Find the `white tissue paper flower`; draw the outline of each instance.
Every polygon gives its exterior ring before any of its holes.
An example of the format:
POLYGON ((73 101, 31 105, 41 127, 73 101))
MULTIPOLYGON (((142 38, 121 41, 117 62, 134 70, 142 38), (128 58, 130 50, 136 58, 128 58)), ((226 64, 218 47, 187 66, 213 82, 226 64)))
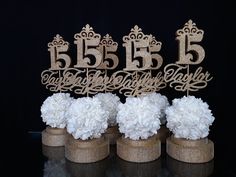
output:
POLYGON ((110 93, 98 93, 98 94, 94 96, 94 97, 99 99, 101 102, 103 109, 107 111, 109 113, 108 124, 110 126, 115 126, 117 124, 116 120, 117 112, 118 112, 117 110, 118 106, 121 102, 120 103, 120 98, 114 94, 110 93))
POLYGON ((184 96, 183 98, 178 99, 174 99, 171 106, 166 109, 167 126, 173 133, 176 138, 184 138, 194 140, 207 137, 209 133, 209 127, 213 122, 215 118, 213 116, 209 107, 207 103, 203 102, 200 98, 196 98, 193 96, 187 96, 189 97, 184 96))
POLYGON ((108 117, 109 113, 105 110, 102 107, 101 103, 98 98, 95 98, 86 97, 82 98, 79 98, 74 101, 71 105, 66 114, 68 118, 67 127, 67 129, 68 133, 72 134, 75 139, 80 139, 84 140, 101 137, 101 134, 104 133, 108 126, 108 117))
POLYGON ((41 116, 43 120, 44 123, 45 121, 47 126, 48 125, 54 128, 65 128, 66 126, 66 122, 67 122, 65 114, 66 110, 68 109, 71 104, 73 100, 69 93, 54 93, 53 95, 48 97, 43 103, 41 107, 41 116))
POLYGON ((157 131, 160 127, 160 121, 159 119, 161 114, 160 107, 157 107, 159 106, 153 104, 147 97, 139 97, 137 98, 127 98, 125 103, 123 104, 119 104, 118 108, 117 121, 119 125, 119 129, 121 133, 124 133, 125 137, 128 138, 135 140, 142 139, 146 139, 151 136, 158 133, 157 132, 157 131))
POLYGON ((166 117, 165 112, 166 108, 170 105, 169 104, 168 100, 166 96, 162 95, 159 93, 149 93, 146 95, 144 96, 147 97, 152 103, 158 107, 160 107, 161 111, 160 120, 162 125, 166 123, 166 117))

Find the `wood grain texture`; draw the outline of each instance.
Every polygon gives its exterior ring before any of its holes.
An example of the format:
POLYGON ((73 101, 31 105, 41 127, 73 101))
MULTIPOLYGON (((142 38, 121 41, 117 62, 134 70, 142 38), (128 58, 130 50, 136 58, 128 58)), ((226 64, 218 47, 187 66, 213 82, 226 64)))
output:
POLYGON ((161 154, 161 144, 160 140, 157 139, 156 136, 153 136, 145 140, 132 140, 128 138, 124 138, 124 136, 123 136, 117 140, 117 154, 121 159, 132 162, 148 162, 153 161, 159 158, 161 154))
POLYGON ((118 126, 110 126, 112 127, 108 127, 107 131, 104 133, 104 137, 108 140, 110 145, 115 145, 118 138, 121 137, 121 133, 119 131, 118 126))
POLYGON ((80 163, 90 163, 99 161, 105 158, 109 155, 109 144, 108 140, 103 137, 105 136, 103 136, 99 138, 88 140, 78 140, 73 138, 73 136, 69 135, 68 136, 65 146, 65 157, 69 160, 73 162, 80 163))
POLYGON ((55 147, 60 146, 64 146, 65 144, 66 139, 67 135, 67 132, 65 128, 61 129, 63 128, 53 128, 48 126, 42 133, 42 144, 49 146, 53 146, 55 147))
POLYGON ((162 125, 160 129, 158 131, 156 136, 161 142, 161 143, 165 144, 166 142, 166 140, 171 134, 170 130, 164 125, 162 125))
POLYGON ((214 143, 210 140, 207 138, 202 139, 198 140, 189 140, 181 138, 175 138, 173 135, 167 139, 166 144, 167 142, 166 148, 167 154, 173 158, 180 161, 190 163, 203 163, 211 161, 214 157, 214 143))
POLYGON ((184 92, 187 91, 187 97, 190 91, 198 91, 198 90, 206 87, 209 81, 213 78, 208 71, 202 73, 203 67, 198 67, 193 73, 190 68, 190 65, 198 65, 204 60, 205 56, 205 51, 203 47, 199 44, 202 40, 204 35, 204 31, 198 28, 194 22, 190 19, 184 26, 182 29, 177 30, 176 35, 176 39, 179 45, 178 48, 178 61, 174 64, 169 64, 165 66, 164 71, 164 80, 169 83, 169 86, 174 88, 175 90, 184 92))

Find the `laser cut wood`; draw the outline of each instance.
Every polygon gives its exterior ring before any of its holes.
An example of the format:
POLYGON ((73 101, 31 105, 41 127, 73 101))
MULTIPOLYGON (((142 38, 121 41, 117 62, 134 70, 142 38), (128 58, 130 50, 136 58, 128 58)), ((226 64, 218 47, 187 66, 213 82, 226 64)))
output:
POLYGON ((202 67, 198 67, 194 72, 188 73, 187 71, 188 65, 169 64, 165 66, 164 71, 164 78, 165 82, 169 83, 169 86, 174 88, 175 90, 180 91, 184 91, 182 92, 189 91, 198 91, 198 90, 206 87, 209 81, 213 78, 208 71, 204 72, 202 67))
POLYGON ((150 69, 157 69, 161 67, 163 61, 162 57, 156 52, 159 52, 161 48, 161 42, 156 41, 155 37, 151 35, 146 35, 141 31, 143 30, 136 25, 132 28, 130 33, 129 34, 129 35, 123 37, 123 41, 124 41, 123 45, 126 49, 126 68, 123 69, 127 71, 131 71, 135 70, 136 71, 150 69), (155 67, 153 64, 153 60, 157 63, 155 67))
POLYGON ((102 56, 101 52, 95 47, 98 47, 99 43, 100 43, 101 35, 94 32, 92 27, 88 24, 84 27, 83 27, 81 32, 74 35, 75 40, 74 42, 77 46, 77 64, 73 67, 84 68, 95 68, 100 65, 100 64, 102 60, 102 56), (94 62, 94 64, 91 63, 94 62), (94 57, 95 59, 92 58, 94 57))
MULTIPOLYGON (((212 80, 212 77, 208 71, 204 72, 202 67, 199 67, 192 72, 190 66, 200 64, 203 60, 205 56, 205 51, 200 45, 194 43, 201 42, 204 34, 203 30, 199 30, 196 26, 197 25, 190 20, 184 25, 183 29, 177 30, 176 35, 177 35, 176 39, 179 43, 179 56, 178 61, 174 64, 169 64, 165 66, 164 71, 164 81, 170 84, 168 85, 178 91, 186 91, 188 96, 190 91, 197 91, 200 89, 205 88, 210 80, 212 80)), ((214 158, 214 143, 207 138, 196 140, 189 140, 182 138, 175 138, 173 135, 166 140, 166 150, 168 155, 177 160, 189 163, 204 163, 210 161, 214 158)))
POLYGON ((57 70, 64 69, 69 67, 71 63, 71 59, 69 55, 63 53, 62 55, 62 52, 67 52, 69 48, 69 43, 63 40, 63 39, 58 33, 54 38, 54 40, 53 41, 48 43, 48 51, 50 52, 51 66, 50 70, 57 70), (63 60, 64 60, 64 62, 60 61, 63 60), (63 63, 65 63, 64 65, 63 67, 63 63))
POLYGON ((163 60, 162 56, 157 53, 161 50, 162 43, 161 42, 156 40, 155 36, 154 36, 150 34, 149 50, 151 54, 152 58, 152 64, 149 68, 149 69, 154 70, 158 69, 162 66, 163 62, 163 60), (153 60, 154 62, 155 60, 156 65, 155 67, 153 60))
POLYGON ((203 60, 205 56, 205 52, 201 45, 195 43, 201 42, 203 38, 204 31, 197 28, 196 24, 189 20, 182 29, 177 30, 176 35, 176 39, 179 44, 179 52, 178 61, 174 64, 169 64, 164 67, 164 78, 165 82, 169 83, 169 86, 174 88, 175 90, 184 92, 186 91, 188 96, 190 91, 198 91, 198 90, 206 87, 209 81, 213 78, 207 70, 204 74, 202 67, 198 67, 195 71, 191 72, 191 69, 189 65, 196 65, 200 64, 203 60))
POLYGON ((61 77, 58 76, 60 71, 48 70, 43 71, 41 75, 41 83, 46 86, 47 89, 54 92, 60 91, 60 90, 64 92, 69 91, 74 91, 76 94, 83 95, 87 93, 92 94, 96 94, 96 93, 105 91, 111 92, 117 90, 122 94, 126 96, 138 96, 144 93, 153 92, 158 91, 166 87, 163 76, 161 71, 154 75, 149 72, 142 71, 138 71, 138 75, 136 77, 136 72, 120 71, 115 72, 109 77, 105 75, 105 71, 92 69, 88 70, 88 79, 86 73, 86 69, 68 68, 61 72, 61 77))
POLYGON ((123 39, 124 42, 123 45, 126 49, 126 68, 123 69, 126 70, 130 70, 128 71, 137 70, 143 70, 148 69, 151 65, 151 56, 149 52, 142 50, 142 51, 139 49, 143 48, 143 49, 148 47, 149 45, 150 36, 148 35, 144 35, 141 28, 140 28, 136 25, 131 30, 131 31, 128 36, 124 36, 123 39), (134 58, 139 57, 142 59, 140 61, 134 58))
POLYGON ((126 48, 126 71, 117 71, 108 77, 107 70, 113 70, 119 65, 119 58, 115 53, 118 47, 118 43, 113 41, 111 36, 108 34, 101 39, 101 35, 94 32, 92 27, 88 24, 84 27, 83 27, 81 32, 74 35, 75 40, 74 42, 77 46, 77 64, 70 68, 71 61, 70 56, 61 52, 67 52, 70 43, 64 41, 62 37, 57 34, 53 41, 48 44, 51 57, 51 68, 42 72, 41 75, 41 83, 46 86, 47 89, 54 92, 62 92, 73 91, 77 94, 82 95, 92 95, 101 92, 111 92, 120 89, 118 92, 127 96, 138 96, 144 93, 160 91, 159 90, 166 87, 161 71, 153 75, 151 70, 155 70, 160 68, 163 62, 162 57, 157 53, 160 51, 162 43, 156 40, 153 35, 147 35, 143 34, 142 29, 136 25, 131 31, 129 35, 123 37, 124 45, 126 48), (141 72, 146 69, 150 70, 146 72, 141 72), (65 62, 65 66, 61 65, 65 62))
POLYGON ((101 41, 99 45, 98 49, 102 55, 102 60, 101 64, 96 68, 99 69, 107 69, 111 70, 116 68, 118 66, 119 60, 118 56, 114 54, 117 50, 118 46, 118 43, 113 41, 112 37, 108 34, 106 34, 101 41))
POLYGON ((200 42, 202 41, 204 32, 203 30, 199 30, 196 25, 196 24, 191 21, 193 20, 189 20, 184 26, 182 29, 177 30, 176 35, 176 40, 178 40, 179 44, 179 57, 177 62, 175 63, 180 64, 200 64, 203 60, 205 56, 205 52, 203 48, 199 45, 194 43, 200 42))
POLYGON ((205 88, 212 77, 208 71, 204 72, 202 67, 199 67, 194 70, 188 65, 197 65, 201 63, 205 56, 205 51, 198 43, 202 41, 204 32, 197 28, 196 24, 189 20, 182 29, 177 30, 176 35, 176 39, 179 44, 179 50, 178 61, 174 64, 169 64, 165 66, 163 75, 162 71, 156 72, 163 64, 163 59, 158 52, 161 50, 162 43, 156 39, 153 35, 147 35, 143 33, 141 28, 136 25, 131 30, 128 35, 123 37, 123 45, 126 50, 126 67, 121 71, 117 71, 111 74, 107 75, 107 70, 113 70, 119 65, 119 58, 115 53, 117 50, 118 44, 112 40, 111 36, 107 34, 101 39, 101 35, 94 32, 92 27, 87 24, 80 33, 74 35, 75 40, 74 42, 77 46, 77 62, 74 68, 70 68, 71 60, 69 56, 63 52, 68 52, 69 44, 60 35, 56 35, 53 41, 48 44, 51 58, 51 68, 42 72, 41 77, 41 81, 50 91, 57 92, 73 91, 77 94, 82 95, 92 95, 101 92, 111 92, 117 90, 126 96, 138 96, 144 93, 160 91, 168 85, 178 91, 186 91, 188 96, 190 91, 197 91, 200 89, 205 88))

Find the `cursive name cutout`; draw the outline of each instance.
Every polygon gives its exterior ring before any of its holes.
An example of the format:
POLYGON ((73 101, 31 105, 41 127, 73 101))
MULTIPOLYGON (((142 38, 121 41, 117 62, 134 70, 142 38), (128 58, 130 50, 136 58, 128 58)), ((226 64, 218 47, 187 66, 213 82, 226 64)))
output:
POLYGON ((182 66, 184 65, 173 64, 169 64, 165 66, 164 71, 164 81, 170 84, 168 85, 178 91, 183 91, 183 92, 188 90, 191 91, 198 91, 198 90, 206 87, 208 82, 213 78, 208 71, 204 72, 202 67, 198 67, 194 72, 190 73, 188 71, 188 65, 182 66))
POLYGON ((90 94, 95 94, 99 92, 107 91, 111 92, 119 89, 119 93, 123 94, 126 96, 138 96, 146 92, 155 92, 166 87, 166 83, 164 82, 164 78, 161 71, 154 76, 151 71, 147 72, 141 71, 137 72, 135 71, 131 72, 125 71, 119 71, 115 72, 110 76, 106 75, 105 71, 92 69, 88 70, 84 69, 68 68, 64 70, 46 70, 42 72, 41 76, 41 80, 42 84, 46 86, 47 89, 54 92, 62 91, 63 92, 69 91, 73 91, 77 94, 81 95, 90 94))

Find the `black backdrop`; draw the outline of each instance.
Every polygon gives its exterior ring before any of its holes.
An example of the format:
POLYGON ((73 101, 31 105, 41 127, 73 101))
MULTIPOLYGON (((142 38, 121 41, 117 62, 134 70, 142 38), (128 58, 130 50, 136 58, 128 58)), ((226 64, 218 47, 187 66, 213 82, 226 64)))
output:
MULTIPOLYGON (((232 101, 235 97, 233 84, 235 80, 233 67, 234 53, 233 45, 234 31, 233 26, 235 22, 233 15, 233 6, 231 2, 227 1, 196 1, 174 0, 162 1, 158 0, 132 1, 114 1, 104 0, 84 1, 76 0, 63 2, 50 0, 44 2, 40 0, 34 1, 9 1, 1 6, 1 27, 3 31, 1 34, 2 41, 1 60, 1 86, 2 92, 1 96, 2 108, 3 113, 1 117, 7 130, 12 133, 17 132, 22 139, 30 131, 42 131, 45 127, 40 116, 40 107, 45 98, 52 94, 41 83, 40 75, 42 71, 50 67, 50 62, 49 53, 47 50, 47 43, 51 41, 56 34, 62 35, 71 45, 69 53, 73 60, 76 60, 76 47, 73 43, 75 33, 80 32, 83 26, 90 24, 96 33, 100 33, 102 36, 108 33, 119 43, 118 53, 121 63, 124 62, 125 50, 122 46, 122 37, 128 34, 131 28, 136 24, 143 29, 144 34, 148 34, 152 33, 163 45, 160 53, 164 60, 163 66, 167 64, 177 61, 177 43, 175 40, 175 34, 176 30, 182 28, 185 22, 191 19, 197 24, 198 28, 203 29, 205 33, 201 44, 205 50, 206 56, 201 65, 213 75, 213 80, 209 82, 208 87, 193 95, 201 98, 208 103, 216 119, 211 129, 209 137, 214 141, 217 146, 216 152, 220 152, 217 158, 221 158, 226 161, 225 166, 227 168, 234 167, 233 163, 229 163, 234 157, 225 158, 233 153, 236 145, 231 145, 235 135, 233 122, 235 117, 232 101)), ((171 100, 176 97, 181 97, 185 93, 179 93, 170 89, 165 89, 160 92, 164 94, 171 100)))

